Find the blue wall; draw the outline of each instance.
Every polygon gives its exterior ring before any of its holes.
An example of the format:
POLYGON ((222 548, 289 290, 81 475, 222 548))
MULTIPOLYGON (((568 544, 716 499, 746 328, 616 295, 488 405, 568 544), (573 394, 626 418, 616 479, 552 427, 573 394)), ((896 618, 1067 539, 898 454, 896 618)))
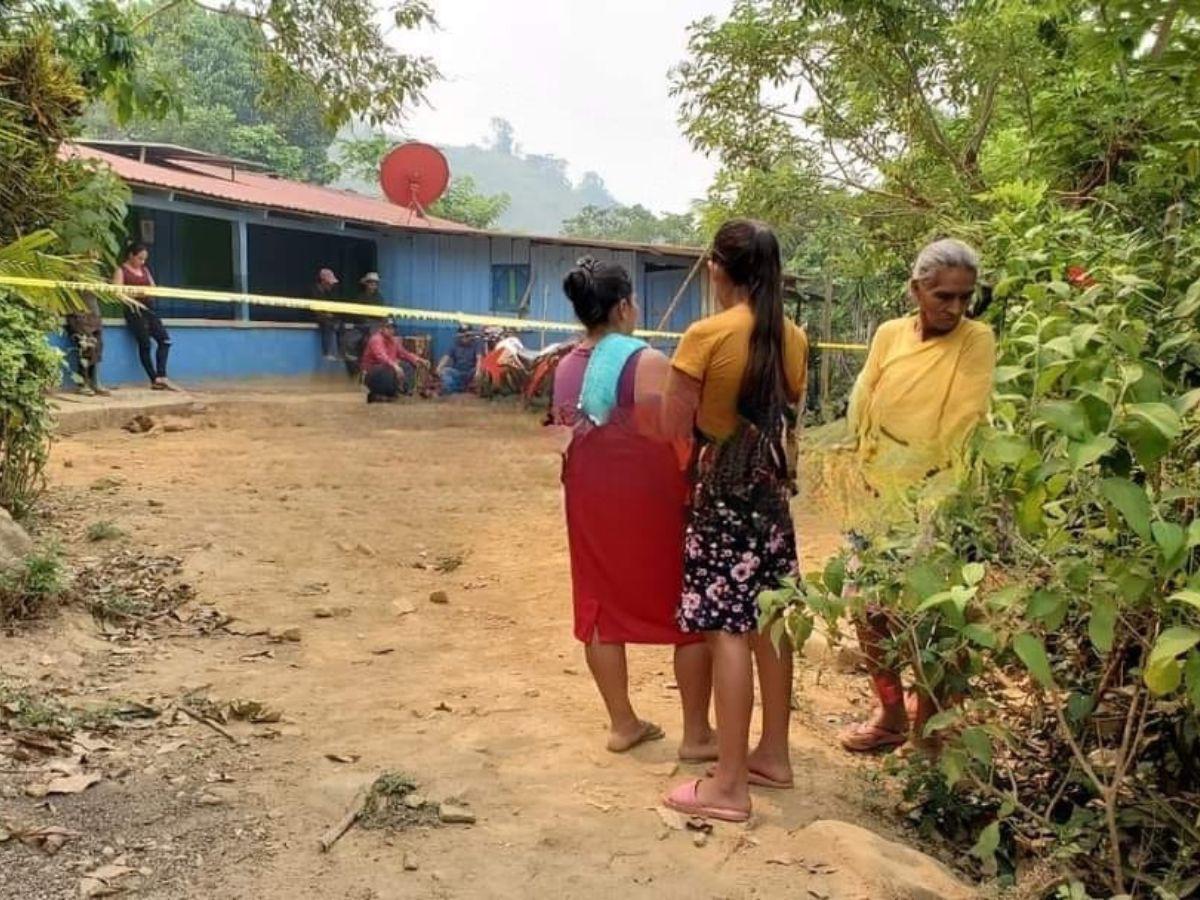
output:
MULTIPOLYGON (((167 325, 173 342, 168 367, 171 378, 183 384, 206 380, 233 380, 257 377, 299 376, 339 371, 340 365, 323 361, 320 356, 318 334, 315 328, 250 327, 237 325, 207 326, 188 326, 168 321, 167 325)), ((101 366, 101 380, 108 384, 149 384, 138 360, 136 344, 124 325, 106 323, 104 330, 104 356, 101 366)), ((52 337, 53 343, 65 350, 66 340, 60 333, 52 337)), ((70 372, 65 372, 64 383, 70 384, 70 372)))

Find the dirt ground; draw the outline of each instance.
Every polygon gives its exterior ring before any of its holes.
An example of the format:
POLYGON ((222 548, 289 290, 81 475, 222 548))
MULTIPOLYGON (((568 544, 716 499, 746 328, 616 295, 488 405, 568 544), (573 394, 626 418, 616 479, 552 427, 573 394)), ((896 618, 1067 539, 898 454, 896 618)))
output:
MULTIPOLYGON (((99 784, 78 795, 35 800, 23 794, 29 773, 0 769, 0 820, 61 824, 79 833, 54 857, 12 841, 0 844, 0 897, 79 897, 81 874, 114 859, 131 870, 114 888, 163 898, 654 897, 663 898, 872 897, 832 859, 815 859, 797 831, 822 818, 858 823, 890 838, 902 837, 876 760, 852 760, 832 747, 837 726, 865 709, 864 682, 810 663, 798 669, 792 744, 798 786, 791 792, 757 792, 752 826, 719 826, 706 842, 664 825, 655 805, 662 790, 698 767, 674 769, 678 716, 667 648, 631 648, 632 689, 639 712, 665 725, 669 738, 619 757, 605 752, 602 710, 570 627, 569 576, 556 455, 534 416, 503 405, 441 402, 366 407, 356 393, 223 398, 181 433, 93 431, 58 441, 50 469, 52 521, 41 536, 56 534, 72 561, 130 548, 178 557, 198 599, 234 617, 234 624, 207 636, 163 633, 120 643, 77 609, 0 640, 0 667, 9 680, 39 686, 75 707, 134 700, 156 704, 198 688, 215 701, 252 697, 283 713, 279 723, 228 725, 237 744, 184 716, 119 730, 99 784), (389 831, 354 828, 328 853, 318 852, 317 838, 344 814, 357 790, 387 769, 409 773, 428 799, 461 801, 477 816, 476 824, 389 831), (98 544, 83 539, 88 524, 111 520, 127 536, 98 544), (291 629, 299 640, 272 641, 266 631, 291 629)), ((806 565, 815 565, 837 546, 836 524, 800 499, 795 509, 806 565)))

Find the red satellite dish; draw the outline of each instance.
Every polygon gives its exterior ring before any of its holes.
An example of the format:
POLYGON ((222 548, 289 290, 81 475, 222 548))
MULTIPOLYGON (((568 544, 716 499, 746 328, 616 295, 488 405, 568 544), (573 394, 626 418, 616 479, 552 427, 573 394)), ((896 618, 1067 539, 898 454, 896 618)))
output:
POLYGON ((380 165, 380 184, 385 195, 392 203, 422 212, 442 196, 448 185, 450 173, 447 158, 436 148, 425 143, 411 142, 396 147, 385 156, 380 165))

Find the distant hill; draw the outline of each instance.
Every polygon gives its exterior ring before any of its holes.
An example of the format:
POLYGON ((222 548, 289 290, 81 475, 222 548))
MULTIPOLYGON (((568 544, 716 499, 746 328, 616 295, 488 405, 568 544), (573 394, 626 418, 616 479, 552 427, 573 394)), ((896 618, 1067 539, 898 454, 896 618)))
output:
MULTIPOLYGON (((593 172, 586 173, 576 185, 567 176, 567 160, 549 155, 527 154, 515 143, 512 126, 506 121, 498 119, 492 122, 493 134, 484 145, 440 146, 449 162, 452 175, 470 175, 481 194, 507 193, 511 203, 496 225, 500 229, 538 234, 555 235, 561 233, 563 221, 576 217, 585 207, 609 208, 619 204, 608 191, 601 176, 593 172)), ((359 179, 344 178, 337 185, 378 195, 378 186, 359 179)))

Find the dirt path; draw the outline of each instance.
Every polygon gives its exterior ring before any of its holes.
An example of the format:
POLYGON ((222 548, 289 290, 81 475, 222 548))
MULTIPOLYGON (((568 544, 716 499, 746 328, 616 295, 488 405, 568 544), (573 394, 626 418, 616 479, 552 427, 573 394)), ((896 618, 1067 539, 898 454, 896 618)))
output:
MULTIPOLYGON (((204 684, 213 696, 258 698, 284 711, 279 737, 237 751, 206 734, 240 771, 225 823, 249 813, 266 832, 239 854, 233 828, 214 838, 214 860, 158 894, 150 883, 143 895, 235 898, 552 897, 840 897, 826 875, 768 861, 805 852, 789 834, 817 819, 839 819, 889 831, 871 807, 865 764, 847 760, 829 746, 838 716, 855 714, 845 680, 818 688, 816 669, 802 668, 796 683, 801 707, 791 738, 798 780, 795 792, 757 794, 753 828, 721 827, 701 849, 688 833, 667 831, 653 807, 669 782, 679 725, 667 649, 631 650, 632 687, 639 710, 667 726, 668 739, 620 758, 604 752, 602 711, 570 630, 569 579, 555 456, 532 416, 494 405, 446 404, 365 408, 355 394, 300 400, 221 405, 186 433, 133 435, 111 429, 65 439, 55 448, 51 482, 130 534, 129 543, 180 556, 202 599, 237 617, 239 629, 299 627, 300 643, 268 644, 262 635, 164 641, 154 654, 108 676, 109 696, 171 695, 204 684), (329 855, 315 852, 316 837, 341 815, 356 788, 387 768, 413 774, 429 798, 462 798, 479 817, 475 826, 389 832, 352 830, 329 855), (462 558, 462 567, 448 575, 413 565, 462 558), (345 617, 313 618, 316 607, 351 609, 345 617), (86 488, 114 475, 118 482, 104 495, 86 488), (330 753, 359 757, 349 765, 328 761, 330 753), (428 600, 439 589, 449 596, 444 606, 428 600), (243 658, 269 647, 275 657, 243 658)), ((10 656, 15 669, 35 672, 38 653, 72 644, 88 667, 89 630, 77 620, 10 656)), ((832 523, 798 505, 797 520, 809 564, 831 552, 837 539, 832 523)))

